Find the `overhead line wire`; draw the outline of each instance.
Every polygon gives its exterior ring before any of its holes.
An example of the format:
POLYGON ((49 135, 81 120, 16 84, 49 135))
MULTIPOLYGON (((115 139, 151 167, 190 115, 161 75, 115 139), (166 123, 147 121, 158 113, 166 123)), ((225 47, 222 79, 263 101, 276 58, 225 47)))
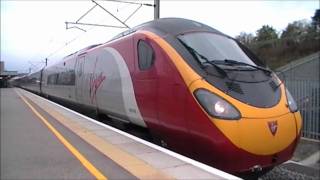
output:
POLYGON ((66 22, 66 26, 68 30, 68 27, 67 24, 72 24, 77 25, 75 24, 84 25, 89 25, 94 26, 88 30, 85 30, 76 26, 70 27, 69 28, 77 28, 83 31, 85 31, 84 32, 71 40, 67 42, 62 46, 57 49, 48 55, 45 59, 47 59, 53 55, 60 51, 70 44, 76 40, 81 36, 88 31, 92 30, 93 28, 98 26, 103 27, 122 28, 131 28, 125 23, 143 6, 150 6, 154 7, 155 6, 154 4, 144 3, 140 3, 128 1, 112 0, 103 0, 105 1, 122 3, 139 5, 139 7, 138 8, 134 10, 134 12, 129 15, 124 21, 121 20, 111 13, 106 9, 95 1, 96 0, 91 0, 91 1, 96 4, 93 6, 80 17, 75 23, 71 22, 66 22), (105 11, 114 18, 124 25, 124 26, 125 27, 121 26, 104 25, 85 23, 79 23, 79 21, 83 18, 89 13, 97 6, 98 6, 105 11))

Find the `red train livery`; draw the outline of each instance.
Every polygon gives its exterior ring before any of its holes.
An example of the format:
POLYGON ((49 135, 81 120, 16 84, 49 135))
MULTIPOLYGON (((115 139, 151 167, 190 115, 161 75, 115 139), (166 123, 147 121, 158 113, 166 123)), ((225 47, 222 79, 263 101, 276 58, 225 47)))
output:
POLYGON ((295 103, 290 94, 278 77, 271 71, 246 47, 234 39, 206 25, 190 20, 175 18, 165 18, 143 24, 120 34, 107 43, 90 46, 66 57, 57 64, 45 68, 40 71, 17 80, 21 87, 41 94, 45 96, 49 96, 93 110, 117 120, 128 122, 148 129, 154 137, 160 141, 163 146, 204 163, 231 173, 252 171, 268 169, 290 159, 292 156, 300 136, 302 120, 295 103))

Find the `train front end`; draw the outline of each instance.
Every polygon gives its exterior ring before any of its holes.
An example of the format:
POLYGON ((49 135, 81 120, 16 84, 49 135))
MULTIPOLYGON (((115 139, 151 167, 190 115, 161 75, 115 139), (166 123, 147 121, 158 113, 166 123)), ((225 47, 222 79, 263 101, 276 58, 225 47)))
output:
MULTIPOLYGON (((186 90, 186 100, 174 102, 176 106, 185 108, 181 124, 186 124, 184 139, 189 139, 183 147, 187 148, 187 155, 199 161, 231 173, 252 172, 262 172, 291 159, 300 137, 302 120, 296 104, 289 92, 276 74, 266 67, 267 66, 247 48, 236 40, 206 25, 190 20, 175 18, 166 18, 148 23, 144 33, 157 44, 166 54, 181 78, 186 90)), ((179 140, 174 136, 170 136, 172 143, 179 140)), ((185 148, 179 151, 186 152, 185 148)))
POLYGON ((192 57, 197 63, 199 68, 194 68, 202 78, 191 83, 189 90, 194 100, 190 100, 189 111, 194 113, 188 117, 194 117, 193 121, 197 121, 197 123, 190 123, 190 134, 197 137, 193 143, 197 148, 198 153, 196 153, 202 161, 210 163, 214 162, 214 166, 230 172, 247 172, 262 171, 273 167, 290 159, 292 156, 300 136, 302 120, 296 104, 289 92, 277 76, 270 70, 248 49, 240 43, 229 37, 218 33, 206 32, 192 32, 181 34, 177 36, 178 41, 182 44, 192 57), (201 111, 194 110, 197 106, 201 111), (205 123, 206 128, 202 127, 205 123))

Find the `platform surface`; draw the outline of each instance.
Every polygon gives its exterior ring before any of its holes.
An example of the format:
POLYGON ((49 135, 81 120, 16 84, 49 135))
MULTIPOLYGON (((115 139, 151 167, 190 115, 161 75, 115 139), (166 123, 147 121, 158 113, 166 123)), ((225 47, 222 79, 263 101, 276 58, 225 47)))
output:
POLYGON ((200 163, 150 143, 80 114, 24 90, 15 88, 9 88, 0 90, 1 96, 1 179, 238 179, 236 177, 200 163))

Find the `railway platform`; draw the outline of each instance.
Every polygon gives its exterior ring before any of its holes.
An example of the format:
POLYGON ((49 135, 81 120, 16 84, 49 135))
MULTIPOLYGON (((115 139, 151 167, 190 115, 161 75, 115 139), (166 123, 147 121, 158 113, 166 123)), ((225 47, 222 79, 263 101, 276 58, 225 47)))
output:
POLYGON ((18 88, 1 89, 1 179, 239 179, 239 178, 203 164, 153 144, 87 117, 34 94, 18 88))

